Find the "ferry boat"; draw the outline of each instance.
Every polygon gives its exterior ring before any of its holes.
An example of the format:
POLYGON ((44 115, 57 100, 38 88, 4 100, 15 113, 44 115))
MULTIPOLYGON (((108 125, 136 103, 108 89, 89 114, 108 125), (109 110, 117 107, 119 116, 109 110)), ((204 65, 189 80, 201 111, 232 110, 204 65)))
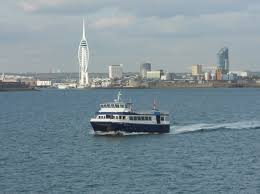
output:
POLYGON ((120 132, 133 133, 169 133, 170 127, 169 114, 164 112, 159 111, 155 106, 155 102, 152 111, 143 113, 134 111, 132 103, 126 103, 121 100, 121 92, 119 91, 116 99, 112 102, 100 104, 100 110, 96 112, 95 117, 91 118, 90 122, 94 130, 95 134, 98 134, 104 132, 115 132, 116 134, 120 134, 120 132))

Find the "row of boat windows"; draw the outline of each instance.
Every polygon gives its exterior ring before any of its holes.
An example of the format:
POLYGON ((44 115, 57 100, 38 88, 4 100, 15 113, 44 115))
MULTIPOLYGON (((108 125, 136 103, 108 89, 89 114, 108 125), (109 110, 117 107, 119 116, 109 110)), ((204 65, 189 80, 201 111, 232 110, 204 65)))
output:
POLYGON ((126 116, 121 116, 107 115, 101 115, 97 117, 100 119, 116 119, 125 120, 126 118, 126 116))
POLYGON ((126 104, 127 105, 121 104, 101 104, 101 106, 100 104, 101 108, 130 108, 130 106, 126 104))
POLYGON ((130 115, 129 120, 144 120, 149 121, 147 120, 151 121, 153 119, 149 116, 131 116, 130 115))
MULTIPOLYGON (((126 116, 122 116, 106 115, 99 115, 98 118, 101 119, 116 119, 123 120, 127 119, 126 116)), ((152 117, 150 116, 129 116, 129 120, 140 120, 151 121, 152 119, 152 117)), ((168 119, 164 117, 160 117, 160 120, 163 121, 167 120, 168 119)))

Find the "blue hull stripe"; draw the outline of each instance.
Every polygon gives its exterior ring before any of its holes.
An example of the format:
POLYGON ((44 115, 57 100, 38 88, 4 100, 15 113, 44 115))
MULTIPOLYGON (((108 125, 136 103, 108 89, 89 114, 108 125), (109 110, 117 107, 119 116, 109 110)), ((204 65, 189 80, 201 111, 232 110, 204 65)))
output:
POLYGON ((122 131, 130 133, 137 132, 156 133, 169 133, 170 129, 170 125, 156 124, 144 124, 120 123, 102 122, 91 122, 92 128, 93 126, 94 131, 106 132, 115 131, 122 131))

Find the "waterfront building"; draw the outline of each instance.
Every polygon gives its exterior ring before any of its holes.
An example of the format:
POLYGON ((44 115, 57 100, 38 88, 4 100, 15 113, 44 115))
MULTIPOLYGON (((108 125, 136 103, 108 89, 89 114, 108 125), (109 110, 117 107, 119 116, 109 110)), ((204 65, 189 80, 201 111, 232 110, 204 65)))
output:
POLYGON ((249 71, 232 71, 231 73, 235 74, 239 77, 244 78, 249 78, 253 76, 253 73, 249 71))
POLYGON ((219 70, 220 68, 223 72, 228 73, 229 71, 229 49, 226 47, 225 47, 221 49, 220 50, 217 54, 217 58, 218 64, 217 62, 218 68, 219 70))
POLYGON ((221 79, 222 81, 222 74, 223 74, 221 69, 217 69, 216 72, 216 80, 220 81, 221 79))
POLYGON ((50 80, 44 80, 46 81, 38 80, 36 82, 36 86, 39 87, 50 87, 52 83, 50 80))
POLYGON ((244 77, 251 77, 252 76, 250 72, 246 71, 243 71, 239 73, 239 76, 244 77))
POLYGON ((88 69, 89 59, 89 49, 88 44, 86 39, 85 28, 85 24, 83 19, 83 32, 81 41, 79 47, 78 52, 79 70, 79 87, 85 87, 89 85, 88 69))
POLYGON ((91 84, 91 88, 106 88, 111 86, 111 80, 108 78, 94 78, 91 84))
POLYGON ((198 76, 202 74, 202 65, 196 64, 197 65, 192 65, 192 76, 198 76))
POLYGON ((211 80, 216 80, 216 73, 211 73, 210 78, 211 76, 211 80))
POLYGON ((222 80, 224 81, 228 81, 229 79, 229 78, 228 74, 222 74, 222 80))
POLYGON ((120 79, 122 78, 123 70, 122 64, 118 65, 110 65, 109 68, 109 78, 112 79, 120 79))
POLYGON ((161 77, 163 74, 163 70, 156 70, 152 71, 148 71, 147 74, 147 79, 161 79, 161 77))
POLYGON ((140 74, 141 78, 145 79, 146 77, 147 79, 147 72, 150 71, 151 71, 151 63, 144 63, 140 65, 140 74))
POLYGON ((205 72, 205 76, 204 74, 205 78, 204 77, 205 81, 207 81, 211 80, 211 74, 209 72, 205 72))
POLYGON ((0 80, 3 81, 5 80, 5 74, 3 72, 0 80))
POLYGON ((238 76, 237 74, 230 72, 226 75, 228 75, 228 80, 232 81, 237 80, 238 76))
POLYGON ((161 80, 170 81, 174 80, 175 74, 173 73, 167 72, 163 75, 161 75, 161 80))

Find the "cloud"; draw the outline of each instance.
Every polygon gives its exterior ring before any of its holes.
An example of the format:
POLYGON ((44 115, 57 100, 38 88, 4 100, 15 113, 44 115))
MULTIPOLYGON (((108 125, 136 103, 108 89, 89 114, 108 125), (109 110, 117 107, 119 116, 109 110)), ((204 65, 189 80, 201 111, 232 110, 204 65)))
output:
MULTIPOLYGON (((229 46, 231 67, 237 69, 241 66, 234 65, 246 63, 255 64, 259 63, 258 51, 260 47, 259 35, 260 31, 260 26, 256 25, 256 21, 260 20, 260 5, 259 0, 178 0, 133 0, 129 1, 115 0, 79 0, 75 1, 69 0, 11 0, 6 2, 8 9, 0 7, 1 18, 0 23, 3 29, 0 33, 0 58, 4 59, 6 69, 11 68, 15 71, 23 71, 27 64, 31 64, 35 71, 48 71, 45 64, 55 65, 64 64, 66 68, 77 72, 78 64, 76 55, 82 31, 82 18, 86 17, 87 38, 90 46, 90 71, 106 71, 106 65, 123 63, 126 70, 133 71, 137 70, 139 62, 149 60, 154 64, 164 64, 169 71, 182 71, 190 69, 190 64, 197 63, 216 63, 215 53, 223 46, 229 46), (20 57, 13 58, 12 54, 14 49, 19 50, 20 57), (37 49, 38 53, 32 52, 37 49)), ((250 69, 249 65, 245 68, 250 69)))
POLYGON ((160 17, 172 17, 178 15, 193 15, 210 14, 239 11, 248 9, 248 6, 254 7, 254 5, 260 2, 257 0, 247 0, 249 1, 241 0, 198 0, 194 1, 188 0, 164 0, 160 1, 156 0, 133 0, 129 1, 115 0, 79 0, 75 1, 67 0, 24 0, 22 3, 22 7, 25 11, 29 11, 37 13, 46 14, 78 15, 87 14, 89 15, 94 14, 105 8, 115 8, 122 12, 129 13, 136 16, 141 17, 151 17, 155 16, 160 17))
POLYGON ((91 24, 92 27, 99 29, 106 28, 117 27, 117 28, 121 27, 125 27, 129 25, 134 23, 135 19, 135 17, 131 16, 123 16, 119 17, 113 16, 112 17, 108 17, 102 18, 97 19, 94 23, 91 24))
POLYGON ((61 5, 66 1, 64 0, 23 0, 20 4, 19 2, 20 7, 26 12, 36 12, 46 7, 50 7, 54 6, 61 5))

